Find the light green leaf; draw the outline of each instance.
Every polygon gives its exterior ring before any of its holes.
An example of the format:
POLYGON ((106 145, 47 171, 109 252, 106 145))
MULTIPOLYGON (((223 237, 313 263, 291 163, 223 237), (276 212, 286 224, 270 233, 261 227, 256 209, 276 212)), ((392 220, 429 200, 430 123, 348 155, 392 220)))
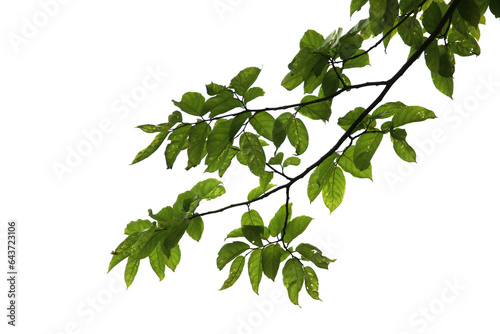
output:
POLYGON ((273 128, 275 121, 274 117, 269 114, 270 113, 264 112, 259 112, 254 114, 252 118, 250 119, 250 123, 257 133, 267 139, 273 141, 273 128))
POLYGON ((258 291, 262 276, 263 269, 262 260, 262 249, 259 248, 253 251, 250 255, 248 263, 248 271, 253 291, 258 295, 258 291))
POLYGON ((340 205, 343 199, 345 190, 345 185, 346 183, 344 175, 341 168, 335 167, 322 188, 322 194, 324 203, 327 208, 332 212, 340 205))
POLYGON ((285 218, 288 224, 288 222, 290 222, 292 215, 292 203, 288 203, 288 216, 286 210, 286 204, 282 205, 271 220, 269 224, 270 235, 274 237, 276 237, 283 230, 285 223, 285 218))
POLYGON ((187 153, 189 161, 192 166, 196 166, 200 163, 202 159, 206 141, 210 130, 210 126, 205 122, 200 122, 192 127, 189 133, 189 144, 187 153))
POLYGON ((245 93, 252 85, 256 80, 261 70, 256 67, 249 67, 239 72, 237 76, 232 79, 231 82, 230 87, 235 89, 235 92, 242 97, 245 93))
POLYGON ((283 164, 283 167, 286 167, 291 165, 296 166, 300 165, 301 159, 297 157, 290 157, 286 159, 283 164))
POLYGON ((251 113, 247 112, 243 112, 245 113, 241 113, 235 117, 229 122, 231 122, 229 130, 229 136, 232 140, 236 136, 238 132, 241 128, 245 122, 251 115, 251 113))
MULTIPOLYGON (((331 115, 331 109, 330 104, 326 101, 323 101, 315 103, 310 104, 297 108, 297 109, 301 114, 314 120, 319 120, 328 121, 331 115)), ((301 100, 301 103, 308 103, 313 101, 318 100, 318 96, 308 95, 301 100)))
POLYGON ((148 220, 143 220, 139 219, 139 220, 128 223, 124 233, 128 235, 132 234, 136 232, 141 232, 145 230, 149 229, 154 225, 148 220))
POLYGON ((354 55, 344 62, 344 69, 355 68, 360 68, 365 66, 370 65, 369 54, 365 52, 366 51, 361 49, 356 51, 354 55))
POLYGON ((265 95, 265 93, 263 89, 259 87, 253 87, 249 89, 244 93, 244 102, 245 104, 257 98, 265 95))
POLYGON ((298 295, 303 285, 304 281, 304 273, 302 265, 298 259, 294 258, 287 260, 283 268, 282 275, 283 273, 283 282, 288 291, 288 295, 290 300, 293 304, 298 305, 298 295))
POLYGON ((302 215, 304 216, 300 216, 296 217, 289 222, 286 226, 284 235, 283 239, 285 243, 289 243, 298 236, 304 232, 309 224, 312 220, 312 218, 307 216, 302 215))
POLYGON ((170 134, 169 138, 170 142, 167 146, 165 150, 165 157, 168 170, 171 169, 177 157, 181 150, 185 149, 188 140, 188 136, 191 128, 191 124, 181 124, 170 134))
POLYGON ((264 174, 266 159, 264 151, 256 135, 246 132, 241 135, 240 140, 240 147, 242 151, 249 168, 252 173, 257 176, 261 176, 264 174))
POLYGON ((113 256, 110 262, 108 269, 108 274, 112 268, 118 264, 123 260, 128 257, 131 253, 131 246, 138 240, 140 236, 138 232, 131 234, 117 247, 115 251, 112 252, 113 256))
POLYGON ((426 49, 425 52, 425 58, 426 64, 430 71, 433 72, 439 72, 440 56, 439 49, 437 43, 438 42, 434 40, 426 49))
POLYGON ((223 186, 221 181, 216 179, 210 178, 212 179, 207 179, 199 182, 190 190, 201 198, 207 200, 211 200, 217 198, 225 193, 225 189, 223 186))
POLYGON ((247 197, 247 200, 250 201, 254 199, 259 197, 269 190, 276 186, 275 184, 267 184, 264 189, 260 186, 255 188, 250 191, 247 197))
POLYGON ((170 131, 166 130, 159 133, 155 136, 155 138, 149 146, 139 152, 136 156, 131 164, 134 164, 141 161, 145 159, 155 152, 163 142, 169 133, 169 132, 170 131))
POLYGON ((162 247, 161 243, 157 243, 156 246, 149 255, 150 264, 153 270, 157 275, 161 281, 164 279, 165 275, 165 264, 164 260, 165 256, 161 249, 162 249, 162 247))
POLYGON ((343 170, 358 178, 367 178, 372 179, 372 169, 371 165, 366 169, 362 171, 357 168, 354 163, 353 157, 355 148, 354 145, 347 148, 339 159, 338 164, 343 170))
POLYGON ((241 227, 236 229, 235 229, 229 233, 226 237, 227 238, 225 239, 230 238, 244 237, 243 232, 241 227))
POLYGON ((274 156, 275 157, 270 158, 268 163, 271 165, 281 165, 282 161, 283 163, 284 154, 281 152, 280 152, 274 156))
POLYGON ((367 169, 370 165, 370 162, 378 147, 383 137, 383 134, 379 132, 373 133, 365 133, 360 136, 357 140, 353 156, 354 163, 357 168, 362 171, 367 169))
POLYGON ((322 300, 319 298, 319 294, 318 290, 319 288, 319 284, 318 277, 312 267, 306 266, 304 269, 305 284, 306 290, 311 297, 316 300, 322 300))
POLYGON ((230 287, 237 281, 241 274, 243 270, 245 263, 245 257, 241 256, 238 256, 233 262, 231 266, 229 276, 226 280, 223 285, 219 290, 223 290, 228 288, 230 287))
POLYGON ((170 251, 166 251, 164 247, 161 248, 165 256, 164 260, 167 267, 169 267, 172 271, 176 271, 175 270, 180 261, 181 256, 181 252, 178 243, 177 245, 173 247, 170 251))
POLYGON ((204 104, 202 110, 203 115, 204 114, 210 111, 210 117, 212 118, 218 115, 226 112, 238 107, 242 106, 241 102, 238 99, 234 98, 233 92, 228 90, 224 90, 215 96, 208 99, 204 104))
POLYGON ((416 18, 410 18, 405 20, 402 24, 398 26, 398 33, 405 44, 415 49, 417 49, 422 45, 423 41, 423 33, 422 28, 419 22, 416 18))
POLYGON ((302 49, 306 48, 313 49, 320 48, 324 40, 324 37, 320 34, 313 30, 307 30, 300 41, 300 48, 302 49))
POLYGON ((276 148, 276 150, 279 148, 286 138, 286 135, 289 127, 293 118, 292 114, 288 112, 283 113, 277 117, 273 126, 272 135, 272 140, 276 148))
POLYGON ((222 270, 227 263, 228 263, 238 256, 246 250, 250 248, 248 244, 238 241, 236 241, 231 243, 223 245, 218 254, 217 261, 217 266, 219 270, 222 270))
POLYGON ((280 258, 284 251, 279 244, 270 244, 262 250, 262 259, 263 271, 265 275, 269 278, 274 281, 280 266, 280 258))
POLYGON ((140 260, 134 260, 130 258, 129 257, 125 270, 125 280, 127 288, 132 284, 137 273, 139 268, 140 260))
POLYGON ((188 225, 186 231, 190 237, 197 241, 199 241, 201 238, 204 228, 204 224, 202 219, 200 216, 196 216, 190 220, 188 225))
POLYGON ((452 98, 454 88, 453 79, 454 78, 449 77, 447 78, 443 77, 437 73, 433 72, 431 72, 432 79, 435 86, 440 92, 449 97, 452 98))
POLYGON ((210 168, 212 164, 213 166, 209 171, 213 171, 217 170, 232 146, 232 140, 229 136, 229 130, 231 125, 231 121, 226 120, 222 120, 217 122, 213 129, 208 136, 207 143, 207 156, 205 160, 206 165, 210 168))
POLYGON ((361 8, 369 1, 367 0, 352 0, 350 6, 350 16, 351 16, 357 11, 361 10, 361 8))
POLYGON ((173 103, 183 111, 189 114, 196 116, 203 116, 206 112, 202 111, 202 109, 205 99, 202 94, 195 92, 188 92, 183 95, 181 101, 179 102, 173 100, 173 103))
MULTIPOLYGON (((358 107, 350 111, 344 116, 339 118, 338 121, 338 125, 343 129, 346 131, 350 128, 353 123, 358 119, 365 110, 365 109, 361 107, 358 107)), ((369 120, 366 116, 358 125, 354 128, 353 133, 359 130, 367 128, 369 120)))
POLYGON ((316 247, 310 244, 306 243, 302 243, 297 246, 296 251, 300 253, 303 257, 303 258, 312 262, 318 267, 324 269, 328 269, 329 264, 334 262, 337 260, 332 260, 322 255, 322 252, 316 247))
POLYGON ((287 131, 287 134, 290 144, 295 148, 297 156, 303 154, 307 149, 309 141, 308 133, 306 127, 301 119, 295 117, 291 121, 287 131))
POLYGON ((437 117, 432 111, 422 107, 418 106, 408 106, 403 108, 398 112, 394 116, 392 120, 394 127, 399 127, 406 124, 423 121, 427 119, 433 119, 437 117))

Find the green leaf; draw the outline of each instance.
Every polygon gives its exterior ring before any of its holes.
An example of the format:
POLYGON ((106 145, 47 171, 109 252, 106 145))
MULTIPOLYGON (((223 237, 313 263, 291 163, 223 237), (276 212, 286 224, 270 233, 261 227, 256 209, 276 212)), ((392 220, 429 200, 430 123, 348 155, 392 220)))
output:
POLYGON ((219 270, 223 269, 225 265, 234 259, 246 250, 250 248, 248 244, 238 241, 236 241, 231 243, 223 245, 218 254, 217 261, 217 266, 219 270))
POLYGON ((242 106, 241 102, 233 96, 233 92, 228 90, 224 90, 215 96, 208 99, 204 104, 202 110, 203 115, 209 111, 210 111, 210 117, 212 118, 218 115, 226 112, 238 107, 242 106))
MULTIPOLYGON (((346 131, 350 128, 353 123, 358 119, 365 110, 365 109, 361 107, 358 107, 350 111, 344 116, 339 118, 338 121, 338 125, 343 129, 346 131)), ((370 120, 366 117, 355 127, 356 128, 352 131, 355 132, 359 130, 364 129, 368 127, 368 123, 370 120)))
POLYGON ((169 138, 170 142, 167 146, 165 150, 165 157, 168 170, 171 169, 177 157, 181 150, 185 149, 188 141, 188 136, 192 125, 186 124, 181 124, 170 134, 169 138))
POLYGON ((213 170, 217 170, 232 146, 232 138, 229 137, 229 130, 232 122, 227 120, 222 120, 217 122, 213 129, 208 136, 207 143, 207 156, 205 162, 207 166, 215 165, 214 166, 213 170))
POLYGON ((167 267, 169 267, 172 271, 176 271, 175 270, 180 261, 181 256, 181 252, 178 243, 177 245, 173 247, 170 251, 166 251, 164 247, 162 245, 162 250, 165 256, 164 260, 167 267), (166 252, 167 253, 169 254, 167 256, 166 252))
POLYGON ((204 115, 207 111, 202 111, 203 104, 205 103, 205 99, 202 94, 195 92, 188 92, 183 95, 181 101, 179 102, 173 100, 173 103, 183 111, 191 115, 198 116, 204 115))
POLYGON ((227 238, 225 239, 230 238, 244 237, 243 232, 241 227, 236 229, 235 229, 229 233, 226 237, 227 238))
POLYGON ((141 232, 145 230, 149 229, 154 225, 148 220, 142 220, 140 219, 136 221, 131 221, 131 222, 127 224, 127 226, 125 230, 125 234, 129 235, 134 233, 137 232, 141 232))
POLYGON ((401 13, 404 14, 408 13, 413 10, 417 8, 421 2, 421 0, 401 0, 400 3, 400 5, 401 13))
POLYGON ((371 0, 369 1, 370 5, 369 12, 371 21, 378 19, 381 19, 384 15, 386 11, 387 5, 387 0, 371 0))
POLYGON ((267 139, 273 141, 273 128, 275 121, 274 117, 269 114, 270 113, 264 112, 259 112, 254 114, 252 118, 250 119, 250 123, 257 133, 267 139))
POLYGON ((361 8, 369 1, 367 0, 352 0, 350 6, 350 16, 351 16, 357 11, 361 10, 361 8))
POLYGON ((370 65, 369 54, 364 51, 364 50, 361 49, 356 51, 354 55, 344 62, 344 69, 355 68, 360 68, 365 66, 370 65))
POLYGON ((280 152, 274 156, 275 157, 270 158, 268 163, 271 165, 281 165, 282 161, 283 163, 284 154, 281 152, 280 152))
POLYGON ((239 72, 238 75, 231 80, 230 87, 235 89, 235 91, 238 95, 243 96, 248 89, 249 89, 256 80, 261 70, 256 67, 249 67, 239 72))
POLYGON ((255 188, 250 191, 247 197, 247 200, 250 201, 254 199, 259 197, 266 192, 276 186, 275 184, 267 184, 265 188, 264 189, 260 186, 255 188))
POLYGON ((139 237, 135 243, 130 247, 130 253, 129 258, 140 259, 144 258, 148 256, 150 251, 151 251, 151 247, 148 247, 148 242, 152 239, 155 234, 156 230, 156 224, 153 224, 150 228, 139 233, 139 237), (145 251, 142 250, 145 249, 145 251))
POLYGON ((432 79, 435 86, 440 92, 449 97, 452 98, 454 88, 453 79, 454 78, 448 77, 449 78, 443 77, 437 73, 433 72, 431 72, 432 79))
POLYGON ((256 135, 246 132, 241 135, 240 140, 240 147, 242 151, 249 168, 252 173, 257 176, 262 176, 265 169, 266 159, 264 151, 256 135))
POLYGON ((262 260, 262 249, 259 248, 253 251, 250 255, 248 263, 248 271, 253 291, 258 295, 258 291, 262 276, 263 269, 262 260))
POLYGON ((474 0, 461 0, 458 5, 457 9, 460 14, 460 16, 468 22, 474 27, 477 27, 479 23, 481 18, 481 14, 480 10, 478 6, 474 0))
POLYGON ((137 126, 136 128, 138 128, 147 133, 156 133, 161 131, 163 127, 167 123, 163 123, 158 125, 146 124, 137 126))
MULTIPOLYGON (((322 101, 316 103, 308 104, 304 106, 297 108, 300 114, 301 114, 314 120, 319 120, 328 121, 331 115, 331 109, 330 104, 326 101, 322 101)), ((308 95, 301 100, 301 103, 308 103, 313 101, 318 100, 318 96, 308 95)))
POLYGON ((427 32, 432 33, 437 27, 442 18, 442 13, 438 5, 434 2, 432 2, 428 8, 423 12, 422 23, 424 27, 427 32))
POLYGON ((199 182, 190 190, 201 198, 207 200, 211 200, 217 198, 225 193, 225 189, 223 186, 221 181, 216 179, 210 178, 212 179, 207 179, 199 182))
POLYGON ((262 239, 263 237, 264 230, 264 226, 246 225, 242 226, 242 232, 245 238, 251 243, 257 246, 262 247, 263 247, 262 239))
POLYGON ((305 259, 310 261, 314 263, 318 268, 328 269, 329 264, 334 262, 337 260, 332 260, 322 255, 322 252, 316 247, 310 244, 306 243, 302 243, 297 246, 296 251, 300 253, 305 259))
POLYGON ((134 260, 130 258, 129 257, 125 270, 125 280, 127 288, 132 284, 137 273, 139 268, 140 260, 134 260))
POLYGON ((408 162, 416 162, 416 154, 412 147, 406 142, 406 131, 403 129, 393 129, 391 132, 391 140, 393 143, 394 150, 401 159, 408 162))
POLYGON ((437 72, 439 71, 440 59, 440 54, 439 49, 437 43, 435 40, 431 42, 431 44, 426 48, 425 53, 425 58, 426 64, 430 71, 433 72, 437 72))
POLYGON ((404 21, 398 28, 398 32, 401 38, 405 44, 415 49, 417 49, 422 45, 423 41, 423 33, 422 28, 419 22, 416 18, 409 18, 404 21))
POLYGON ((241 221, 241 225, 242 227, 247 225, 256 226, 264 226, 263 220, 262 219, 259 213, 255 210, 250 210, 242 214, 241 221))
POLYGON ((288 224, 288 222, 290 222, 292 215, 292 205, 290 202, 288 205, 288 216, 286 213, 286 204, 282 205, 271 220, 269 224, 270 235, 274 237, 278 236, 279 233, 283 230, 285 223, 285 218, 288 224))
POLYGON ((268 190, 268 186, 270 182, 273 178, 274 177, 274 173, 272 172, 265 172, 259 179, 259 183, 260 187, 262 190, 264 192, 268 190))
POLYGON ((332 212, 340 205, 343 199, 345 191, 345 187, 346 183, 344 175, 341 168, 335 167, 322 188, 322 194, 324 203, 327 208, 332 212))
POLYGON ((318 290, 319 288, 319 284, 318 277, 312 267, 306 266, 304 269, 305 284, 306 290, 311 297, 316 300, 322 300, 319 298, 319 294, 318 290))
POLYGON ((160 281, 164 279, 165 275, 165 262, 164 260, 165 256, 161 249, 162 249, 162 247, 161 243, 157 243, 156 247, 155 247, 149 255, 150 264, 153 270, 157 275, 159 277, 160 281))
POLYGON ((304 273, 302 265, 298 259, 294 258, 287 260, 283 268, 282 275, 283 273, 283 282, 288 291, 288 295, 290 300, 293 304, 298 305, 298 295, 303 285, 304 281, 304 273))
POLYGON ((190 220, 188 225, 186 231, 190 237, 197 241, 199 241, 201 238, 204 228, 204 224, 202 219, 200 216, 196 216, 190 220))
POLYGON ((394 127, 399 127, 406 124, 410 123, 419 122, 423 121, 427 119, 433 119, 437 117, 432 111, 422 107, 418 106, 408 106, 403 108, 398 112, 394 116, 392 120, 394 127))
POLYGON ((294 71, 290 71, 284 78, 281 83, 281 85, 285 88, 290 91, 294 89, 300 85, 304 80, 302 75, 300 72, 294 71))
POLYGON ((153 214, 151 209, 149 209, 149 216, 154 219, 158 221, 160 223, 168 222, 174 220, 173 209, 172 207, 168 206, 163 208, 156 214, 153 214))
POLYGON ((166 230, 166 235, 165 239, 163 243, 164 248, 167 252, 168 253, 170 251, 177 245, 184 234, 187 228, 188 224, 188 222, 184 221, 182 221, 177 224, 171 227, 166 230))
POLYGON ((265 93, 263 89, 259 87, 253 87, 249 89, 244 93, 244 102, 245 104, 257 98, 265 95, 265 93))
POLYGON ((304 216, 300 216, 296 217, 289 222, 286 226, 284 235, 283 239, 285 243, 289 243, 298 236, 303 233, 309 224, 312 220, 312 218, 307 216, 302 215, 304 216))
POLYGON ((231 265, 230 270, 229 276, 223 284, 223 286, 218 290, 223 290, 228 288, 230 287, 237 281, 241 274, 243 270, 245 263, 245 257, 241 256, 238 256, 233 262, 231 265))
POLYGON ((377 118, 375 119, 388 118, 393 116, 397 113, 407 107, 406 106, 406 105, 400 102, 391 102, 387 103, 384 103, 386 104, 380 106, 373 112, 371 117, 372 119, 377 118))
POLYGON ((326 183, 328 179, 333 172, 336 167, 335 160, 338 156, 338 154, 333 154, 322 162, 318 167, 314 170, 309 179, 307 192, 309 198, 312 203, 319 194, 326 183))
POLYGON ((290 157, 286 159, 283 164, 283 167, 286 167, 290 165, 296 166, 300 165, 301 159, 297 157, 290 157))
MULTIPOLYGON (((322 89, 324 93, 325 96, 330 96, 334 94, 338 89, 340 85, 340 81, 337 74, 333 68, 329 70, 328 71, 323 78, 322 83, 322 89)), ((340 72, 340 68, 338 71, 340 72)))
POLYGON ((370 165, 370 162, 380 143, 383 137, 383 133, 377 132, 375 133, 365 133, 360 136, 357 140, 353 156, 354 163, 357 168, 362 171, 367 169, 370 165))
POLYGON ((274 281, 280 266, 280 258, 284 251, 279 244, 270 244, 262 250, 262 261, 263 271, 265 275, 269 278, 274 281))
POLYGON ((307 149, 309 141, 308 133, 306 127, 301 119, 295 117, 291 121, 287 131, 287 134, 290 144, 295 148, 297 156, 303 154, 307 149))
POLYGON ((300 48, 303 49, 305 48, 314 49, 321 47, 324 40, 324 37, 320 34, 313 30, 307 30, 300 41, 300 48))
POLYGON ((117 247, 115 251, 112 252, 113 256, 110 262, 108 269, 108 273, 114 267, 118 264, 124 259, 128 257, 131 253, 131 246, 139 239, 140 235, 137 232, 130 235, 117 247))
POLYGON ((489 8, 492 14, 497 18, 499 18, 500 16, 500 0, 491 0, 489 4, 489 8))
POLYGON ((321 192, 322 188, 323 185, 318 182, 318 180, 320 176, 320 170, 318 166, 311 174, 310 178, 309 178, 307 191, 308 197, 311 203, 312 203, 321 192))
POLYGON ((440 54, 439 69, 438 73, 443 77, 448 78, 453 76, 455 69, 455 64, 454 55, 450 48, 446 46, 440 46, 438 47, 440 54))
POLYGON ((448 45, 449 49, 454 53, 461 56, 466 57, 473 55, 478 55, 482 52, 475 38, 470 35, 465 36, 460 33, 456 31, 452 31, 448 36, 448 45))
POLYGON ((157 134, 151 144, 147 147, 138 153, 131 164, 134 164, 143 160, 147 158, 156 151, 163 142, 169 133, 169 132, 170 131, 166 130, 157 134))
POLYGON ((285 112, 283 113, 277 117, 273 126, 272 135, 272 140, 276 148, 276 150, 279 148, 286 138, 286 136, 287 132, 292 120, 293 120, 293 116, 290 112, 285 112))
POLYGON ((211 82, 211 83, 206 85, 207 94, 211 96, 217 95, 219 93, 225 90, 227 90, 228 89, 224 86, 211 82))
POLYGON ((354 145, 347 148, 339 159, 338 164, 343 170, 358 178, 367 178, 372 179, 372 169, 371 165, 366 169, 362 171, 355 166, 353 158, 354 154, 355 147, 354 145))
POLYGON ((189 132, 189 144, 187 153, 189 161, 192 166, 196 166, 200 163, 202 159, 206 141, 210 130, 210 126, 205 122, 198 122, 189 132))
POLYGON ((229 136, 232 140, 235 137, 245 122, 251 115, 249 112, 244 112, 239 114, 230 121, 229 136))

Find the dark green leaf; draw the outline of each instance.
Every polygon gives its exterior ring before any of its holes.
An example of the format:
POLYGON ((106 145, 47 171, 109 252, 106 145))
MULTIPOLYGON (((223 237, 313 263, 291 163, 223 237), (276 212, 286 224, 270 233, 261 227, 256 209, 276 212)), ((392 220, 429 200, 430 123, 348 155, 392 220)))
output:
POLYGON ((351 17, 354 13, 355 12, 361 10, 361 8, 369 1, 367 0, 352 0, 350 6, 350 15, 351 17))
POLYGON ((245 93, 252 85, 256 80, 261 70, 256 67, 249 67, 239 72, 237 76, 232 79, 231 82, 230 87, 235 89, 235 92, 242 97, 245 93))
POLYGON ((224 90, 215 96, 208 99, 204 104, 202 110, 203 115, 209 111, 210 111, 210 117, 212 118, 218 115, 226 112, 238 107, 242 106, 241 102, 233 96, 233 92, 228 90, 224 90))
POLYGON ((280 152, 274 156, 275 157, 270 158, 268 163, 271 165, 281 165, 282 161, 283 163, 284 154, 281 152, 280 152))
POLYGON ((422 23, 426 31, 430 33, 434 32, 442 18, 442 13, 439 7, 440 6, 433 2, 430 5, 423 13, 422 23))
POLYGON ((257 246, 262 247, 263 247, 262 238, 263 238, 264 228, 263 226, 245 225, 243 226, 242 227, 242 232, 244 236, 248 241, 257 246))
POLYGON ((433 72, 437 72, 439 71, 440 61, 440 54, 438 46, 436 41, 435 40, 426 48, 425 53, 425 58, 426 64, 430 71, 433 72))
POLYGON ((253 291, 258 295, 258 291, 262 276, 263 269, 262 260, 262 249, 259 248, 253 251, 250 255, 248 263, 248 271, 253 291))
POLYGON ((228 263, 238 256, 246 250, 250 248, 248 244, 238 241, 236 241, 231 243, 223 245, 218 254, 217 261, 217 266, 219 270, 222 270, 227 263, 228 263))
POLYGON ((370 6, 369 12, 370 16, 370 20, 373 21, 377 19, 381 19, 384 15, 386 11, 387 5, 387 0, 369 0, 370 6))
POLYGON ((166 250, 162 245, 162 250, 165 255, 164 261, 165 261, 166 266, 170 268, 174 272, 176 268, 180 261, 181 256, 181 252, 178 243, 177 245, 170 250, 171 251, 166 251, 166 250))
POLYGON ((170 135, 169 138, 170 143, 167 146, 165 150, 165 157, 168 170, 171 169, 177 157, 181 150, 185 149, 188 141, 188 136, 192 125, 186 124, 179 125, 170 135))
POLYGON ((200 116, 204 115, 207 111, 202 111, 202 109, 205 99, 202 94, 195 92, 188 92, 183 95, 181 101, 179 102, 173 100, 173 103, 183 111, 189 114, 196 116, 200 116))
POLYGON ((455 64, 454 55, 452 51, 451 51, 449 47, 440 45, 438 48, 440 53, 439 70, 438 72, 440 76, 447 78, 452 77, 454 73, 455 69, 455 64))
POLYGON ((480 10, 478 6, 474 0, 461 0, 458 5, 457 9, 460 14, 460 16, 468 22, 474 27, 477 27, 479 23, 481 18, 481 14, 480 10))
MULTIPOLYGON (((365 110, 365 109, 361 107, 358 107, 353 110, 349 111, 346 115, 338 119, 338 125, 343 129, 346 131, 350 128, 353 123, 358 119, 365 110)), ((368 126, 369 119, 365 117, 355 128, 352 132, 355 132, 359 130, 367 128, 368 126)))
POLYGON ((289 243, 298 236, 303 233, 309 224, 312 220, 312 218, 307 216, 298 216, 291 220, 286 226, 285 233, 283 239, 285 243, 289 243))
POLYGON ((229 151, 232 145, 232 138, 229 137, 229 130, 232 122, 227 120, 222 120, 217 122, 213 129, 210 133, 207 140, 207 156, 205 161, 206 165, 210 167, 213 163, 218 167, 213 170, 217 170, 220 165, 229 151))
POLYGON ((365 51, 360 49, 361 50, 356 51, 354 55, 346 61, 344 63, 344 69, 352 68, 356 68, 363 67, 370 64, 369 56, 367 52, 366 54, 365 51))
POLYGON ((423 41, 423 33, 422 28, 419 22, 416 18, 409 18, 402 23, 398 28, 398 32, 404 43, 412 48, 417 49, 422 45, 423 41))
POLYGON ((153 270, 157 275, 159 277, 160 281, 164 279, 165 275, 165 256, 161 249, 162 249, 162 247, 161 243, 157 243, 156 246, 149 255, 150 264, 153 270))
POLYGON ((378 132, 376 133, 365 133, 360 136, 357 140, 353 156, 354 163, 357 168, 362 171, 367 169, 370 165, 370 162, 380 143, 384 134, 378 132))
POLYGON ((328 71, 323 78, 322 83, 322 89, 324 93, 325 96, 330 96, 334 94, 338 89, 340 84, 340 81, 337 74, 333 68, 329 70, 328 71))
POLYGON ((238 256, 233 262, 231 265, 229 276, 226 280, 223 285, 219 290, 223 290, 228 288, 230 287, 237 281, 241 274, 243 270, 245 263, 245 257, 241 256, 238 256))
POLYGON ((280 266, 280 258, 284 251, 279 244, 270 244, 262 250, 262 259, 263 271, 265 275, 269 278, 274 281, 280 266))
POLYGON ((207 94, 211 96, 217 95, 219 93, 227 89, 226 87, 212 82, 212 83, 206 85, 207 94))
POLYGON ((497 18, 499 18, 500 16, 500 0, 491 0, 489 4, 489 8, 492 14, 497 18))
POLYGON ((165 239, 163 243, 164 248, 167 252, 167 253, 173 249, 178 243, 184 234, 187 228, 188 224, 188 222, 184 221, 182 221, 177 224, 171 227, 166 230, 166 235, 165 239))
POLYGON ((265 169, 266 159, 264 151, 258 139, 255 135, 251 133, 246 132, 241 135, 240 140, 240 147, 242 151, 249 168, 252 173, 257 176, 262 176, 265 169))
POLYGON ((303 285, 304 281, 304 273, 302 265, 298 259, 294 258, 287 260, 283 268, 282 275, 283 273, 283 282, 288 291, 288 295, 290 300, 293 304, 298 305, 298 295, 303 285))
POLYGON ((293 118, 292 114, 288 112, 285 112, 278 116, 273 126, 272 135, 272 139, 274 144, 277 150, 279 148, 286 138, 286 135, 289 127, 293 118))

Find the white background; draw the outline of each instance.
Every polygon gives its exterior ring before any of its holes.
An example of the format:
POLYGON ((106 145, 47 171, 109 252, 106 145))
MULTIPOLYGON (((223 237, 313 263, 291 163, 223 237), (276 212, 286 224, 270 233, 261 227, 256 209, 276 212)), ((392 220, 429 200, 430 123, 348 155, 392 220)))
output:
MULTIPOLYGON (((326 255, 339 259, 327 271, 319 269, 321 303, 300 292, 300 308, 289 303, 279 275, 274 283, 263 277, 259 297, 252 292, 246 270, 233 288, 218 292, 229 268, 219 272, 214 261, 228 231, 238 227, 243 208, 205 218, 205 233, 199 244, 187 238, 181 241, 182 259, 177 271, 159 282, 145 259, 133 285, 125 292, 123 278, 124 262, 106 275, 111 251, 124 239, 123 229, 129 221, 147 217, 147 208, 156 211, 173 202, 177 195, 205 177, 202 167, 186 173, 184 152, 174 170, 166 170, 162 149, 141 164, 129 165, 136 153, 148 145, 153 137, 133 127, 143 123, 161 124, 174 109, 171 99, 179 99, 185 91, 204 91, 204 85, 213 81, 224 85, 243 68, 255 65, 263 69, 256 84, 266 90, 266 96, 252 103, 254 107, 274 106, 300 101, 301 88, 291 94, 279 85, 306 29, 314 29, 325 36, 340 26, 348 28, 365 16, 359 13, 349 20, 348 1, 195 1, 40 1, 3 1, 0 6, 1 54, 0 70, 1 234, 2 268, 6 271, 6 224, 9 219, 18 220, 19 292, 18 327, 6 326, 7 287, 5 278, 0 285, 2 330, 11 333, 107 333, 112 332, 235 333, 310 332, 319 333, 499 333, 500 291, 498 195, 498 134, 500 94, 500 71, 497 65, 499 23, 489 16, 481 38, 482 56, 457 60, 454 101, 435 91, 422 59, 409 71, 384 100, 428 107, 436 112, 438 119, 407 126, 409 143, 418 151, 418 165, 401 162, 386 137, 373 161, 374 182, 348 177, 344 203, 330 215, 319 199, 310 206, 305 195, 306 180, 293 187, 294 215, 309 214, 316 219, 298 241, 312 243, 323 249, 326 255), (132 108, 124 107, 123 96, 138 91, 151 69, 169 73, 159 77, 160 83, 132 108), (59 178, 53 164, 67 164, 68 153, 89 143, 85 133, 94 133, 95 143, 86 147, 88 152, 59 178), (52 16, 44 23, 43 3, 52 3, 52 16), (110 124, 100 139, 96 132, 103 121, 110 124), (39 25, 30 34, 27 21, 39 25)), ((311 141, 302 166, 327 150, 341 133, 335 119, 356 106, 367 106, 378 90, 352 92, 334 102, 332 120, 325 125, 309 122, 311 141)), ((386 58, 381 50, 371 56, 371 68, 350 71, 353 83, 387 79, 405 62, 407 50, 396 36, 386 58)), ((257 179, 235 164, 223 179, 229 193, 203 207, 208 210, 245 198, 248 191, 257 185, 257 179)), ((284 194, 277 194, 256 205, 267 222, 282 203, 284 194)), ((305 167, 290 167, 293 176, 305 167)))

